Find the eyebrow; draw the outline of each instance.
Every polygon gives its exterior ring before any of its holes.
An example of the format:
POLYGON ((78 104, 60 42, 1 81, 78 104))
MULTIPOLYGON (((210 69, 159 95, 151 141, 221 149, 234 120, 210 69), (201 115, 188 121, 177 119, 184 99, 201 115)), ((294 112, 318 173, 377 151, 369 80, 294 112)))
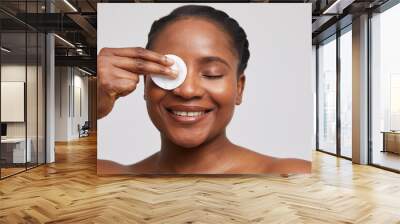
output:
POLYGON ((204 57, 200 59, 200 62, 205 64, 208 63, 215 62, 219 62, 226 65, 228 68, 232 68, 231 67, 226 60, 223 59, 219 57, 215 56, 212 56, 208 57, 204 57))

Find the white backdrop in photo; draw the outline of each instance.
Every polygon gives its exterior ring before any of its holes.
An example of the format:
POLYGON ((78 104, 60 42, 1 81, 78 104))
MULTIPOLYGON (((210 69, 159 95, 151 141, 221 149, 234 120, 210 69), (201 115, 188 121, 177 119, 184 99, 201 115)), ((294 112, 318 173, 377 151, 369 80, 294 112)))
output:
MULTIPOLYGON (((236 107, 234 116, 227 129, 228 137, 235 143, 261 153, 273 156, 305 159, 311 161, 311 153, 314 146, 314 94, 311 55, 312 51, 311 36, 311 4, 290 4, 240 3, 236 4, 228 3, 217 3, 208 5, 224 11, 237 20, 247 33, 250 46, 250 59, 245 73, 247 78, 242 105, 236 107)), ((126 165, 137 162, 160 150, 160 138, 158 130, 154 127, 148 116, 143 95, 143 79, 137 89, 129 95, 118 100, 111 113, 98 121, 98 159, 110 160, 126 165)), ((130 4, 126 3, 116 4, 98 4, 98 28, 97 41, 98 51, 104 47, 133 47, 138 46, 145 47, 149 30, 153 21, 168 14, 174 9, 185 4, 158 3, 130 4)))

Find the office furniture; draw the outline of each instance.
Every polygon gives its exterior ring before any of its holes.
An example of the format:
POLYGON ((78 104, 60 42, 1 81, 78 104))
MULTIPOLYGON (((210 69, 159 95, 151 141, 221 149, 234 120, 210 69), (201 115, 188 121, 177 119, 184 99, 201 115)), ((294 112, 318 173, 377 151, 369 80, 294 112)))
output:
POLYGON ((1 148, 2 150, 1 155, 1 159, 7 164, 18 164, 27 162, 31 162, 31 159, 32 155, 31 150, 32 142, 30 138, 27 138, 25 143, 25 138, 8 138, 4 139, 1 139, 1 148), (27 147, 24 146, 27 145, 27 147), (25 150, 26 147, 26 152, 25 150))
POLYGON ((383 152, 390 152, 400 154, 400 131, 394 132, 396 131, 388 131, 386 132, 382 132, 383 134, 383 152))
POLYGON ((78 123, 79 138, 82 137, 87 137, 89 134, 90 124, 89 126, 89 121, 85 121, 84 125, 82 126, 81 127, 78 123))
POLYGON ((5 123, 1 123, 1 136, 2 138, 7 136, 7 124, 5 123))

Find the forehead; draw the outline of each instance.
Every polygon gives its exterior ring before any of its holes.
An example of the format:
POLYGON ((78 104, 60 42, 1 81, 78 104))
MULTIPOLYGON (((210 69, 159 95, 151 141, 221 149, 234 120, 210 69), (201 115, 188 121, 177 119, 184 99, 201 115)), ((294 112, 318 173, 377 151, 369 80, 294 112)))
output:
POLYGON ((151 45, 151 49, 163 54, 171 53, 181 55, 187 55, 201 57, 213 56, 222 57, 229 60, 233 63, 237 63, 237 55, 232 43, 231 37, 218 25, 205 18, 190 17, 188 18, 180 19, 167 24, 155 37, 151 45))

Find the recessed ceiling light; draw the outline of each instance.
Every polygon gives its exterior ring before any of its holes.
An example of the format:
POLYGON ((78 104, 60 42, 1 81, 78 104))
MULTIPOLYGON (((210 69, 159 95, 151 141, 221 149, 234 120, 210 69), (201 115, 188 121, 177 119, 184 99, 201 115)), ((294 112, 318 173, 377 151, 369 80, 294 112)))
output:
POLYGON ((328 8, 324 10, 322 14, 342 14, 344 9, 354 2, 356 0, 337 0, 331 4, 328 8))
POLYGON ((73 48, 75 48, 75 45, 74 45, 70 42, 60 36, 56 34, 53 35, 65 43, 73 48))
POLYGON ((10 53, 12 51, 4 47, 1 47, 1 49, 0 47, 1 51, 3 51, 7 53, 10 53))
POLYGON ((69 0, 64 0, 64 1, 73 11, 78 12, 78 10, 69 2, 67 1, 69 0))
POLYGON ((94 75, 93 74, 85 70, 78 67, 77 66, 78 70, 79 70, 84 73, 90 76, 94 75))

